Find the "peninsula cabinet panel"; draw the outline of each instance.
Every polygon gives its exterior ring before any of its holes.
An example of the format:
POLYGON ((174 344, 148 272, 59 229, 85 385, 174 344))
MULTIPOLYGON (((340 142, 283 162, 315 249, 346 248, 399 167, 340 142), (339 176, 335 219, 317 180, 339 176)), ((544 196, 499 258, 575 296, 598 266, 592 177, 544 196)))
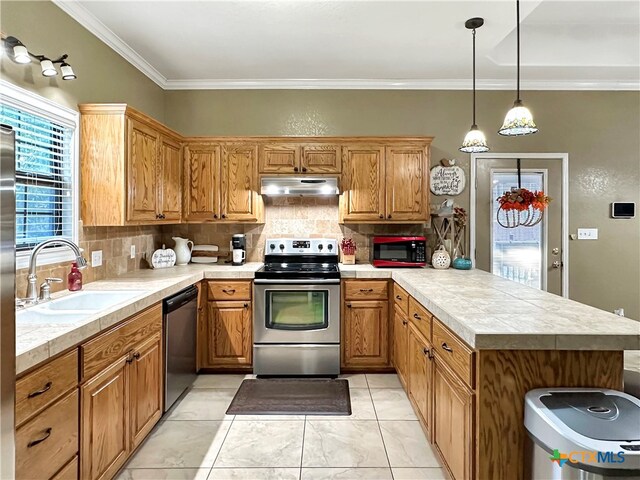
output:
POLYGON ((51 480, 77 480, 78 478, 79 462, 77 454, 73 459, 58 472, 51 480))
POLYGON ((128 211, 127 220, 136 222, 154 221, 158 212, 158 177, 157 173, 159 146, 159 135, 154 129, 140 122, 128 118, 128 164, 127 168, 128 174, 128 211))
POLYGON ((423 338, 419 331, 414 325, 410 323, 408 333, 408 345, 407 374, 408 392, 410 399, 413 403, 422 419, 423 423, 427 428, 430 434, 432 431, 433 376, 434 360, 433 354, 431 351, 432 346, 427 340, 423 338))
POLYGON ((81 429, 81 478, 86 480, 111 479, 124 463, 130 452, 130 405, 128 356, 123 356, 81 387, 82 404, 81 429))
POLYGON ((260 146, 259 153, 259 173, 293 174, 300 171, 300 149, 299 145, 293 144, 268 144, 260 146))
POLYGON ((386 200, 386 216, 387 220, 404 221, 427 221, 429 217, 428 172, 425 147, 390 146, 386 148, 385 156, 386 200))
POLYGON ((163 396, 164 388, 163 383, 162 344, 162 336, 158 333, 135 350, 130 364, 131 416, 131 424, 132 450, 136 448, 145 438, 162 415, 163 407, 163 396))
POLYGON ((207 367, 238 367, 251 365, 252 359, 252 326, 251 305, 250 301, 231 301, 219 302, 209 301, 208 305, 207 360, 207 367))
POLYGON ((346 301, 343 320, 343 367, 379 367, 383 368, 389 366, 388 330, 388 301, 346 301))
POLYGON ((173 223, 180 220, 181 209, 179 203, 180 195, 176 195, 176 184, 181 191, 182 186, 179 177, 175 178, 176 170, 179 166, 181 153, 181 140, 180 136, 152 118, 124 104, 84 104, 78 106, 81 113, 80 136, 81 214, 84 226, 116 226, 173 223))
POLYGON ((408 324, 409 322, 404 313, 397 306, 394 306, 393 325, 393 358, 394 366, 401 382, 407 391, 407 369, 408 347, 408 324))
POLYGON ((302 146, 301 159, 301 170, 304 173, 319 174, 337 174, 341 172, 341 148, 339 145, 325 144, 310 144, 302 146))
POLYGON ((182 147, 180 143, 166 136, 162 136, 160 154, 161 168, 160 179, 158 187, 158 196, 160 204, 159 210, 163 216, 163 220, 167 220, 180 221, 182 216, 182 147))
POLYGON ((474 395, 436 356, 434 375, 434 419, 432 437, 438 451, 444 461, 446 467, 455 480, 468 480, 472 478, 472 464, 474 448, 473 416, 474 402, 474 395))
POLYGON ((342 149, 343 163, 343 174, 344 192, 341 197, 343 221, 379 221, 385 217, 385 203, 384 180, 385 171, 384 156, 384 147, 347 146, 342 149))
POLYGON ((220 146, 212 144, 186 144, 185 149, 184 176, 184 213, 185 221, 212 221, 218 219, 220 215, 219 208, 220 199, 219 192, 220 146))
POLYGON ((253 222, 258 221, 259 211, 257 188, 257 145, 229 145, 223 147, 221 171, 221 219, 229 221, 248 221, 253 222))

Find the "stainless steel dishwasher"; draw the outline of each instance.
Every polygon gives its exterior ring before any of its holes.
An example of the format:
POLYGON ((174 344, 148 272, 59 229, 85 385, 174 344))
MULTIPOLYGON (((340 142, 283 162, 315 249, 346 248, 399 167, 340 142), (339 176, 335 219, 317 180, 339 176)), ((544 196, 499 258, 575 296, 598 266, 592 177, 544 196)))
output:
POLYGON ((164 328, 165 368, 164 384, 165 388, 164 409, 165 413, 188 387, 192 384, 196 377, 196 340, 197 318, 197 301, 198 289, 194 284, 173 296, 165 299, 163 303, 164 328))

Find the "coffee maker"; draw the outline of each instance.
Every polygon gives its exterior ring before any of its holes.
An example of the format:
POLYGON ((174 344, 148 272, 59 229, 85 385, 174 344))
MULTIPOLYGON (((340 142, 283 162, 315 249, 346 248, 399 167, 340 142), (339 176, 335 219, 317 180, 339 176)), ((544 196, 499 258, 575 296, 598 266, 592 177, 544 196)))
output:
POLYGON ((237 266, 243 265, 245 263, 246 255, 246 238, 245 234, 234 234, 231 241, 232 265, 237 266))

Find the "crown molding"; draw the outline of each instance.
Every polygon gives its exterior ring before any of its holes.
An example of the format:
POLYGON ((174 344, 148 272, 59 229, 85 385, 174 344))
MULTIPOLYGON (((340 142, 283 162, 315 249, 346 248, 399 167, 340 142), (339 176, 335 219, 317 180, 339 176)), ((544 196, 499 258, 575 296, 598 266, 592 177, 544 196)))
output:
POLYGON ((159 86, 164 89, 167 82, 166 78, 140 55, 98 19, 76 0, 52 0, 52 2, 90 32, 115 51, 159 86))
MULTIPOLYGON (((51 0, 61 9, 120 55, 164 90, 214 90, 281 89, 376 90, 472 90, 471 79, 439 79, 435 80, 385 79, 208 79, 176 80, 168 79, 148 62, 76 0, 51 0)), ((524 81, 521 86, 521 90, 564 91, 576 90, 593 91, 601 90, 610 91, 640 91, 640 81, 619 81, 615 80, 587 81, 575 80, 546 80, 524 81)), ((515 80, 493 79, 477 80, 477 90, 515 90, 515 80)))

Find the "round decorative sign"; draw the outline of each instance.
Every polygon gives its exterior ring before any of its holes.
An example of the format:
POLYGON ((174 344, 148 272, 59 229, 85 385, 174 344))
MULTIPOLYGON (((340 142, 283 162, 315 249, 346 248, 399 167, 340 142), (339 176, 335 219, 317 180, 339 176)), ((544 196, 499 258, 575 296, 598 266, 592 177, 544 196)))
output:
POLYGON ((431 169, 430 176, 430 188, 432 193, 436 195, 445 195, 450 196, 459 195, 464 189, 466 185, 465 173, 464 173, 463 169, 457 166, 436 166, 431 169))

